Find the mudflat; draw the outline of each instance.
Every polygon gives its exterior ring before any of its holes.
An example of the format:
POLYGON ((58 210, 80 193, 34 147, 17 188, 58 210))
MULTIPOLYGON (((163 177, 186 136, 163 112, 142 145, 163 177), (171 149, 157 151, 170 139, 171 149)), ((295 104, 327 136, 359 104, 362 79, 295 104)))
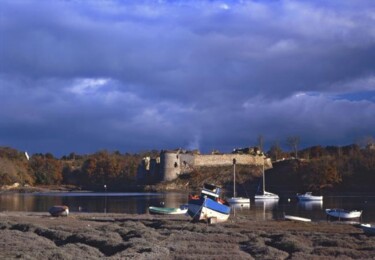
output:
POLYGON ((371 259, 375 258, 375 237, 364 234, 362 230, 354 225, 335 222, 300 222, 277 220, 269 220, 265 221, 253 220, 243 217, 231 217, 226 223, 210 225, 203 223, 192 223, 189 217, 181 216, 114 214, 73 213, 66 217, 52 217, 47 213, 21 212, 0 212, 0 259, 97 259, 101 258, 112 259, 371 259))

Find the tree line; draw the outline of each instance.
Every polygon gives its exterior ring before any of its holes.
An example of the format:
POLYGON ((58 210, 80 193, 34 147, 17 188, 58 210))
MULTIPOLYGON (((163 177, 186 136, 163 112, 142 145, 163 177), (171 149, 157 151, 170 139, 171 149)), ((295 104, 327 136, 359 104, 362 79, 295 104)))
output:
POLYGON ((5 185, 10 185, 17 182, 23 185, 72 185, 86 189, 91 189, 96 190, 103 189, 105 184, 109 189, 114 190, 128 189, 136 184, 137 169, 142 160, 145 156, 155 155, 156 151, 149 151, 137 154, 133 154, 116 152, 101 151, 88 155, 80 155, 73 153, 58 159, 54 157, 51 153, 41 154, 42 153, 34 154, 28 160, 24 153, 8 147, 0 147, 0 186, 5 185))
MULTIPOLYGON (((137 172, 143 158, 147 156, 154 157, 158 156, 161 151, 153 150, 135 154, 104 151, 100 151, 93 154, 85 155, 71 154, 57 158, 50 153, 42 154, 33 154, 28 160, 24 153, 8 147, 0 147, 0 185, 10 185, 17 182, 23 185, 73 185, 84 189, 103 190, 104 184, 110 190, 128 190, 137 185, 137 172)), ((272 160, 274 165, 271 182, 277 182, 278 187, 282 184, 293 186, 297 189, 319 190, 332 188, 355 187, 370 187, 371 183, 375 183, 375 145, 363 147, 356 144, 345 146, 328 146, 324 147, 319 145, 299 150, 284 151, 280 146, 273 145, 267 154, 272 160), (284 162, 289 162, 287 170, 284 162)))

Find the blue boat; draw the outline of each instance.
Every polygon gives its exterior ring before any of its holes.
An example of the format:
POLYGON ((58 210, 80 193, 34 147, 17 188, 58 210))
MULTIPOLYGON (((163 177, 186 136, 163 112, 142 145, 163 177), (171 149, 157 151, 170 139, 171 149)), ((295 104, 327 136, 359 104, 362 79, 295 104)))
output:
POLYGON ((200 220, 208 221, 208 223, 218 223, 225 222, 229 217, 231 208, 228 202, 220 198, 221 188, 215 185, 205 183, 200 195, 189 195, 188 208, 188 214, 192 217, 194 221, 202 221, 200 220))

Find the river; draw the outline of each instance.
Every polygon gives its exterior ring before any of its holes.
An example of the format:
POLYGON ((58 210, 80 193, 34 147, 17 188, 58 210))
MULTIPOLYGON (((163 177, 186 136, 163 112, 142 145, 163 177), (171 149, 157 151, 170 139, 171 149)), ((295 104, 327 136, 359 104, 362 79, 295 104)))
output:
MULTIPOLYGON (((184 193, 118 193, 104 192, 100 193, 96 192, 52 192, 48 193, 6 193, 0 194, 0 211, 14 211, 47 212, 50 207, 54 205, 65 205, 69 206, 70 212, 92 212, 115 213, 144 214, 148 214, 148 206, 154 206, 177 207, 182 204, 186 204, 188 195, 184 193)), ((324 209, 329 208, 341 208, 353 210, 363 210, 361 222, 375 223, 375 194, 345 194, 347 195, 334 194, 324 195, 323 202, 298 202, 293 195, 287 194, 281 194, 279 202, 265 202, 251 201, 250 206, 237 206, 232 208, 232 214, 242 215, 246 217, 260 220, 277 219, 283 218, 283 214, 298 216, 312 219, 313 221, 326 220, 324 209)))

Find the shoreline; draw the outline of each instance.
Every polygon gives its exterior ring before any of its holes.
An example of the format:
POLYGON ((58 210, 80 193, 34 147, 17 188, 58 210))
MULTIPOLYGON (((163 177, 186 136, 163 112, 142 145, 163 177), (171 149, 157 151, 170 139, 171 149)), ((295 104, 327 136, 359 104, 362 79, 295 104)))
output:
POLYGON ((2 248, 0 252, 0 257, 8 259, 20 258, 37 259, 70 259, 85 258, 90 259, 106 257, 112 259, 127 258, 134 259, 173 259, 177 258, 192 259, 213 258, 220 259, 299 259, 303 258, 312 259, 331 259, 335 258, 356 259, 372 258, 375 254, 375 236, 366 236, 361 229, 353 225, 334 222, 301 222, 278 220, 254 220, 241 216, 232 217, 226 222, 221 224, 209 225, 205 223, 192 223, 190 218, 185 216, 109 213, 72 213, 67 217, 51 217, 48 213, 19 211, 21 212, 0 212, 0 244, 2 248))

